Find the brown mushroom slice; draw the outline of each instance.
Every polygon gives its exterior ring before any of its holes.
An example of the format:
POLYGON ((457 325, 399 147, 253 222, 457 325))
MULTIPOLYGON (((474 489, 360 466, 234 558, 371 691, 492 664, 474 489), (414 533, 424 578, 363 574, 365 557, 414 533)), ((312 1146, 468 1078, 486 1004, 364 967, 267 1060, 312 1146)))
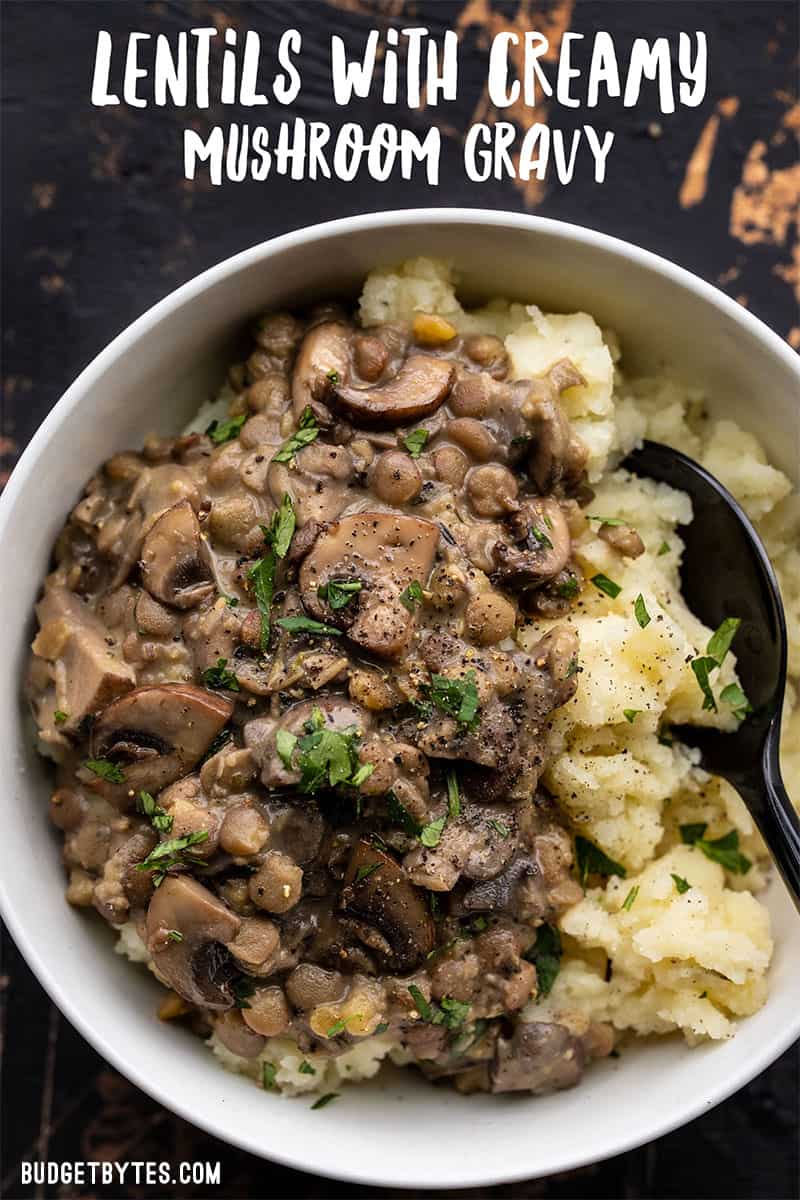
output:
POLYGON ((237 972, 225 947, 236 939, 242 922, 223 902, 195 880, 182 875, 171 875, 166 878, 155 892, 148 908, 146 920, 146 942, 153 959, 153 968, 159 978, 187 1001, 204 1008, 218 1011, 231 1008, 235 1000, 229 982, 237 972), (180 941, 170 937, 171 930, 181 935, 180 941))
POLYGON ((312 327, 303 339, 292 375, 292 403, 295 416, 298 420, 306 408, 310 407, 318 418, 329 419, 329 414, 320 402, 325 400, 332 385, 347 378, 350 368, 350 342, 352 331, 349 326, 337 321, 327 321, 312 327))
POLYGON ((385 383, 367 388, 359 388, 334 384, 330 389, 329 402, 357 425, 397 426, 410 423, 432 414, 442 405, 449 394, 455 378, 455 367, 447 360, 426 355, 409 355, 396 375, 385 383))
POLYGON ((83 717, 96 711, 134 686, 136 678, 133 670, 106 641, 107 630, 87 605, 81 602, 77 596, 60 586, 48 587, 36 610, 41 627, 33 645, 34 655, 51 663, 55 692, 54 710, 66 713, 68 719, 59 727, 63 730, 74 730, 83 717))
POLYGON ((511 541, 498 541, 493 548, 495 567, 493 580, 515 590, 526 590, 540 586, 559 574, 568 563, 571 551, 571 538, 567 521, 557 500, 546 498, 540 499, 526 498, 506 523, 511 535, 511 541))
POLYGON ((214 585, 210 578, 207 553, 196 514, 190 502, 184 499, 171 507, 156 520, 145 537, 141 553, 142 582, 150 595, 168 605, 181 609, 193 607, 214 593, 214 585))
POLYGON ((191 684, 172 683, 139 687, 109 705, 100 714, 92 729, 91 754, 93 760, 109 760, 118 765, 124 776, 124 782, 109 782, 86 771, 86 785, 113 798, 120 798, 142 790, 155 793, 192 770, 230 718, 234 707, 231 701, 191 684))
POLYGON ((340 907, 346 915, 377 929, 387 949, 382 953, 384 969, 404 973, 415 969, 435 947, 435 934, 433 922, 422 894, 411 882, 402 866, 390 856, 367 841, 361 840, 355 846, 345 874, 345 885, 340 896, 340 907))
POLYGON ((329 526, 302 563, 299 580, 304 607, 315 617, 344 630, 352 641, 380 657, 395 658, 402 654, 410 641, 414 626, 414 614, 399 597, 414 580, 424 586, 431 572, 439 539, 439 528, 430 521, 401 514, 385 512, 367 512, 347 516, 329 526), (359 579, 363 586, 349 605, 333 610, 318 594, 332 579, 359 579))
POLYGON ((292 500, 298 528, 302 528, 309 523, 323 524, 335 519, 353 499, 348 486, 354 474, 353 458, 347 447, 332 445, 316 441, 298 452, 291 464, 278 462, 273 459, 269 465, 267 480, 269 489, 276 506, 280 506, 286 494, 292 500))
POLYGON ((586 380, 571 361, 565 358, 552 365, 544 377, 531 382, 528 397, 522 402, 522 411, 530 422, 530 431, 533 435, 532 446, 528 461, 528 471, 535 486, 541 494, 551 493, 559 487, 573 488, 581 481, 588 456, 588 448, 573 431, 559 400, 560 393, 571 387, 586 385, 586 380))
POLYGON ((529 1091, 535 1094, 543 1094, 573 1086, 580 1080, 586 1061, 586 1054, 581 1040, 560 1024, 539 1022, 518 1023, 510 1039, 499 1038, 491 1071, 491 1090, 496 1093, 515 1091, 529 1091))

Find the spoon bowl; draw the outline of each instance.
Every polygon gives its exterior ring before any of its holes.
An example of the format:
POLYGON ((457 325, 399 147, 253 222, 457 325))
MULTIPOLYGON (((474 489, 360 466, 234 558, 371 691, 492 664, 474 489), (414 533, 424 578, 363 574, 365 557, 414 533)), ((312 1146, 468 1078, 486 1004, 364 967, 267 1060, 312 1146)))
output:
POLYGON ((739 504, 716 478, 684 453, 658 443, 646 441, 622 464, 633 473, 665 483, 689 494, 693 505, 693 521, 681 531, 685 546, 681 567, 682 592, 691 609, 711 628, 717 628, 725 618, 740 618, 741 624, 734 639, 738 674, 752 709, 734 734, 691 726, 672 727, 678 740, 701 751, 703 768, 726 779, 739 792, 757 824, 795 902, 800 910, 800 821, 782 783, 778 751, 787 666, 787 637, 783 608, 775 573, 755 528, 739 504))

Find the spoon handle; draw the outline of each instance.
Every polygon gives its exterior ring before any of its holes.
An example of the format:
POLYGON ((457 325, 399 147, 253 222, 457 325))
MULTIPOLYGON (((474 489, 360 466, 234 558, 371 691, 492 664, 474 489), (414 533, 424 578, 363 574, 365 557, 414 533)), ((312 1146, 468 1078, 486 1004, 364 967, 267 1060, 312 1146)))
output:
POLYGON ((779 723, 774 721, 765 740, 762 758, 762 771, 756 779, 749 778, 737 781, 738 787, 772 855, 796 906, 800 912, 800 818, 785 789, 780 771, 778 751, 779 723))

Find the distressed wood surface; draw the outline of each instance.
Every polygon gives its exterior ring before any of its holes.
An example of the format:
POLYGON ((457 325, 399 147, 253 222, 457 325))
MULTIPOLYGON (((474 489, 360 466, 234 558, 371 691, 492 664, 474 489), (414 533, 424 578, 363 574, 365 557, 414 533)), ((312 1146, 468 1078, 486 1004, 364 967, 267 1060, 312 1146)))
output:
MULTIPOLYGON (((635 3, 630 0, 382 0, 306 0, 302 3, 78 3, 8 0, 2 5, 4 74, 5 245, 3 386, 0 431, 3 479, 44 416, 77 373, 115 334, 172 288, 229 254, 279 232, 353 212, 436 203, 528 210, 602 229, 663 254, 721 287, 800 348, 800 253, 796 234, 800 179, 795 138, 800 122, 795 86, 798 39, 797 6, 783 0, 635 3), (190 121, 199 131, 243 117, 231 108, 198 112, 89 107, 88 92, 97 30, 167 32, 209 24, 258 29, 267 48, 288 25, 303 31, 304 90, 291 115, 374 124, 387 116, 373 100, 334 113, 329 100, 328 43, 333 30, 355 47, 369 28, 419 23, 435 34, 456 27, 462 40, 459 101, 435 111, 397 114, 393 120, 422 132, 437 118, 444 136, 442 184, 432 191, 422 181, 295 184, 283 179, 213 188, 181 179, 181 129, 190 121), (609 30, 624 50, 635 37, 704 29, 712 55, 709 94, 701 107, 662 117, 653 105, 626 111, 606 100, 592 113, 592 125, 616 130, 606 185, 597 187, 583 168, 572 184, 468 183, 460 167, 460 141, 469 122, 494 119, 483 89, 488 41, 496 32, 539 28, 557 45, 564 31, 609 30)), ((0 981, 3 1025, 2 1195, 74 1197, 346 1197, 401 1193, 338 1184, 277 1167, 225 1146, 163 1110, 102 1062, 50 1003, 7 938, 0 981), (19 1162, 41 1155, 54 1160, 222 1160, 223 1188, 22 1188, 19 1162)), ((506 1197, 783 1198, 797 1196, 798 1055, 794 1049, 736 1096, 684 1129, 616 1159, 559 1177, 460 1194, 506 1197)), ((502 113, 522 130, 543 114, 513 108, 502 113)), ((570 114, 555 109, 546 119, 570 130, 570 114)), ((284 115, 273 106, 257 120, 273 126, 284 115)))

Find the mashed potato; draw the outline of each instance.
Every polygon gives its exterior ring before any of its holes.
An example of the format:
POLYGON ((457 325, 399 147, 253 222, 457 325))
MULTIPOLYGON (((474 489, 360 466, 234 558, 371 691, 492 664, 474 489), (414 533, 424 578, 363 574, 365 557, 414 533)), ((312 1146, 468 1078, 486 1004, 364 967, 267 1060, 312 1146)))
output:
MULTIPOLYGON (((621 559, 598 535, 598 521, 579 539, 575 551, 585 575, 610 574, 622 589, 613 599, 589 587, 569 618, 580 636, 581 676, 577 695, 554 716, 559 749, 543 780, 578 833, 583 834, 626 869, 626 879, 612 876, 604 888, 592 888, 561 920, 565 957, 550 996, 529 1008, 531 1019, 555 1018, 576 1026, 597 1019, 638 1035, 682 1032, 688 1042, 731 1035, 735 1018, 755 1012, 764 1001, 772 946, 768 912, 754 894, 765 884, 768 861, 748 811, 730 785, 701 771, 698 754, 672 741, 668 726, 686 721, 734 731, 738 719, 722 701, 718 713, 705 710, 690 660, 704 653, 711 631, 689 611, 680 593, 681 529, 693 518, 689 497, 664 485, 635 478, 617 465, 644 435, 678 447, 699 460, 725 483, 757 523, 780 579, 790 636, 790 670, 783 761, 787 787, 800 800, 800 708, 795 704, 800 661, 800 498, 784 475, 768 464, 757 439, 728 420, 708 420, 702 393, 663 376, 629 380, 621 374, 617 341, 586 313, 556 315, 500 300, 468 312, 462 308, 447 264, 418 258, 368 276, 360 302, 361 322, 410 321, 419 312, 439 313, 461 332, 488 332, 504 338, 516 378, 540 375, 561 357, 572 358, 587 382, 564 393, 564 404, 574 427, 589 448, 589 476, 596 495, 587 512, 632 523, 647 548, 639 559, 621 559), (741 849, 754 863, 746 875, 732 875, 693 846, 681 844, 680 825, 706 823, 708 839, 737 830, 741 849), (635 618, 633 603, 641 594, 651 621, 643 629, 635 618)), ((369 1038, 334 1060, 318 1055, 304 1056, 286 1039, 270 1039, 259 1059, 239 1059, 212 1037, 213 1051, 229 1068, 263 1080, 265 1062, 276 1086, 291 1093, 335 1089, 341 1082, 375 1075, 383 1059, 400 1051, 390 1036, 369 1038)), ((119 950, 139 962, 143 957, 139 935, 123 926, 119 950)), ((734 653, 712 679, 715 693, 736 680, 734 653)), ((534 642, 548 621, 519 637, 534 642)), ((209 409, 195 426, 202 428, 213 414, 209 409)))

